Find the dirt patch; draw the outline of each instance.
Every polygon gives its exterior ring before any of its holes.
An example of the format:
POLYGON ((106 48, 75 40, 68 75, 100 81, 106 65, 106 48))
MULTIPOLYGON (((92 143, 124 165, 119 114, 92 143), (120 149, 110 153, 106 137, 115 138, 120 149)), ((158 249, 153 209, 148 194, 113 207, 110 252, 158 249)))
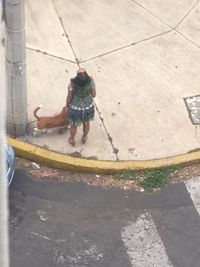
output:
MULTIPOLYGON (((129 190, 144 191, 144 189, 138 186, 138 180, 141 180, 145 173, 140 172, 134 173, 134 180, 124 178, 119 180, 120 176, 118 175, 103 175, 86 173, 70 172, 63 170, 55 169, 44 166, 45 165, 36 164, 30 161, 19 158, 16 158, 16 169, 23 169, 30 173, 34 179, 53 179, 59 182, 83 182, 89 185, 94 186, 100 186, 104 188, 116 187, 125 190, 129 190)), ((174 183, 182 182, 195 177, 200 176, 200 164, 190 166, 178 168, 173 174, 171 178, 171 182, 174 183)))

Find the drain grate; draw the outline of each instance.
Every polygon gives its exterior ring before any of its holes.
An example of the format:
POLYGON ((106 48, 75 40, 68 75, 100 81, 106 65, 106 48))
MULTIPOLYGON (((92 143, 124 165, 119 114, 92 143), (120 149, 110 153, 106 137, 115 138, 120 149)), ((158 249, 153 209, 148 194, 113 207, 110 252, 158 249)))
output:
POLYGON ((190 118, 192 123, 195 125, 200 124, 200 95, 195 95, 197 96, 192 96, 185 98, 184 99, 189 115, 190 118))

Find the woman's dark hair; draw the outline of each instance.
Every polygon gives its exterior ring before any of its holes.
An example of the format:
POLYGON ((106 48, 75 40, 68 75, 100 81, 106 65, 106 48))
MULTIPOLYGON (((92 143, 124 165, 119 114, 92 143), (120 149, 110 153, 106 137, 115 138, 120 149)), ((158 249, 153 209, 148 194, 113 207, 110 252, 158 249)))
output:
POLYGON ((91 78, 86 71, 80 71, 82 72, 78 72, 75 78, 72 78, 71 81, 75 86, 83 87, 91 81, 91 78))

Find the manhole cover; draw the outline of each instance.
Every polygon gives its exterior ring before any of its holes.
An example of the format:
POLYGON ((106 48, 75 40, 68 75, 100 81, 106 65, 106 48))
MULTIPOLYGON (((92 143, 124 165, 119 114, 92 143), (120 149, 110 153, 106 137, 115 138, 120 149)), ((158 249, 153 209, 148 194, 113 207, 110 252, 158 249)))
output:
POLYGON ((195 95, 197 96, 193 96, 185 98, 184 99, 189 115, 189 116, 191 120, 194 125, 199 124, 200 124, 200 95, 195 95))

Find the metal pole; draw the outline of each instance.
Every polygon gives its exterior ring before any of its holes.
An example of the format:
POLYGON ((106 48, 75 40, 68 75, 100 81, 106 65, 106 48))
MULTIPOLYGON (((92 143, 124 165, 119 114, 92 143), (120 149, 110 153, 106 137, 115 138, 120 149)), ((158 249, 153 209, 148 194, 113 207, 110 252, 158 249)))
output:
POLYGON ((8 195, 7 182, 5 178, 5 109, 6 111, 5 104, 6 81, 5 68, 5 49, 2 42, 5 36, 5 30, 3 18, 2 16, 3 12, 3 2, 4 1, 0 0, 0 267, 9 267, 9 257, 8 224, 8 195))
POLYGON ((27 118, 27 103, 26 80, 26 63, 25 40, 25 21, 24 0, 5 0, 5 18, 7 38, 6 39, 6 60, 7 82, 7 133, 15 137, 26 134, 27 118))

